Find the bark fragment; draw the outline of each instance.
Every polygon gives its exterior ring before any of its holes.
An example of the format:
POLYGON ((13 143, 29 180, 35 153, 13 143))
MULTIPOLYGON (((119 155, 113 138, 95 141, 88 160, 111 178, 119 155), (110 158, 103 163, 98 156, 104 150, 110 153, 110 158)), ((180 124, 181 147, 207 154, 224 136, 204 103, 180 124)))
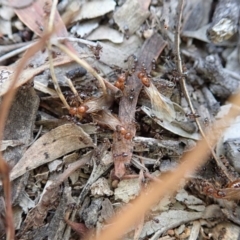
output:
POLYGON ((133 149, 133 145, 132 139, 135 135, 136 131, 136 127, 134 121, 136 108, 138 97, 143 85, 137 76, 140 70, 142 70, 143 64, 146 69, 146 72, 150 72, 152 64, 152 60, 157 58, 162 51, 166 45, 166 43, 159 34, 155 34, 146 41, 142 48, 135 71, 127 80, 125 88, 123 92, 123 96, 120 101, 119 106, 119 118, 129 137, 126 136, 126 134, 124 135, 119 131, 115 131, 113 135, 113 144, 112 149, 114 161, 115 169, 115 175, 120 179, 125 173, 125 164, 129 164, 131 160, 133 149))

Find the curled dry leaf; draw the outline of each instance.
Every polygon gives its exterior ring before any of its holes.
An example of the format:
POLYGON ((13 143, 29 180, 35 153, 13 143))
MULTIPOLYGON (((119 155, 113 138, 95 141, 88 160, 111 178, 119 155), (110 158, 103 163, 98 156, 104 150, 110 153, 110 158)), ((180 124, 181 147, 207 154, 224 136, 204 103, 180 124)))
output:
POLYGON ((104 110, 101 111, 96 114, 93 114, 92 116, 94 120, 95 121, 99 124, 102 124, 107 126, 111 129, 115 131, 116 131, 118 126, 121 126, 121 122, 120 121, 117 117, 113 116, 111 112, 104 110))
POLYGON ((214 43, 218 43, 228 39, 232 37, 237 31, 238 30, 239 12, 239 2, 236 0, 219 0, 214 12, 212 22, 208 30, 207 31, 207 35, 210 40, 214 43))
POLYGON ((26 231, 30 228, 34 226, 34 227, 38 227, 42 225, 45 218, 49 210, 55 208, 55 206, 54 206, 57 201, 58 197, 58 189, 56 185, 51 181, 49 180, 46 184, 44 189, 40 197, 40 199, 37 205, 29 211, 26 218, 24 222, 24 228, 22 232, 26 231))
POLYGON ((164 117, 163 116, 163 112, 158 112, 151 109, 145 106, 140 107, 143 111, 144 112, 158 124, 167 130, 168 130, 180 136, 196 140, 200 139, 200 137, 198 133, 191 133, 185 130, 187 126, 187 122, 183 125, 180 124, 182 123, 175 121, 169 121, 164 117))
POLYGON ((49 132, 44 135, 40 138, 27 150, 23 156, 15 166, 12 171, 10 176, 11 180, 13 180, 30 170, 37 168, 37 167, 54 160, 68 153, 81 148, 89 147, 93 147, 94 145, 89 135, 84 132, 81 128, 75 125, 70 124, 66 124, 56 128, 49 132))
POLYGON ((153 111, 158 113, 162 113, 162 115, 166 120, 171 121, 175 119, 176 115, 173 104, 174 103, 161 94, 152 82, 151 81, 149 87, 144 86, 144 89, 151 101, 152 109, 153 111))
POLYGON ((107 109, 111 106, 114 99, 113 96, 106 94, 108 95, 104 95, 98 98, 95 98, 87 100, 83 105, 87 106, 86 114, 87 113, 92 113, 97 112, 102 110, 107 109))
POLYGON ((109 183, 108 182, 106 178, 102 177, 103 178, 100 178, 95 182, 91 185, 90 189, 91 191, 91 195, 95 197, 96 197, 105 196, 103 195, 109 196, 113 195, 113 193, 110 189, 109 183))
POLYGON ((118 31, 113 29, 106 26, 100 26, 89 35, 87 39, 90 40, 108 40, 114 43, 118 43, 118 44, 123 42, 123 38, 124 38, 123 34, 118 32, 118 31))

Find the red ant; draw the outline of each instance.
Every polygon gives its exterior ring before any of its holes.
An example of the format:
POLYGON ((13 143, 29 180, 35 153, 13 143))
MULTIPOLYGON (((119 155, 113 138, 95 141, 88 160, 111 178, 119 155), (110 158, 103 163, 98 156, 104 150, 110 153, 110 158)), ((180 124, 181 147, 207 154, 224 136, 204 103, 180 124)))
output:
POLYGON ((84 105, 82 105, 78 107, 71 107, 69 110, 69 114, 73 116, 77 115, 82 117, 87 111, 89 109, 88 106, 84 105))
POLYGON ((141 81, 144 86, 149 87, 150 87, 150 80, 148 76, 142 71, 138 73, 138 77, 141 81))
POLYGON ((193 120, 200 117, 200 115, 196 113, 186 113, 185 116, 193 120))
POLYGON ((132 136, 130 132, 126 132, 128 131, 122 126, 118 125, 116 129, 120 134, 124 136, 125 139, 129 140, 133 137, 132 136))
POLYGON ((240 179, 238 179, 234 181, 229 183, 225 188, 218 189, 209 183, 203 183, 202 186, 202 190, 204 194, 211 196, 215 198, 225 199, 232 200, 239 200, 240 198, 240 179))
POLYGON ((121 90, 123 91, 125 86, 126 76, 125 74, 121 74, 118 78, 114 85, 115 86, 121 90))

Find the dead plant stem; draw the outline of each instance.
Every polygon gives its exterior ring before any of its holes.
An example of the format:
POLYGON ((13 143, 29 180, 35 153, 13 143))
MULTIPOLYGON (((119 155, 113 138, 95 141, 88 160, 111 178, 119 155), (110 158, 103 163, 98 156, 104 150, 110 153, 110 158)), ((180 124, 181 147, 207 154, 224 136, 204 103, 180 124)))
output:
POLYGON ((66 77, 64 77, 70 88, 74 94, 77 98, 80 103, 81 103, 82 105, 83 101, 80 97, 78 93, 71 80, 70 78, 69 80, 69 78, 65 76, 66 77))
MULTIPOLYGON (((30 42, 32 43, 28 43, 27 46, 25 43, 25 46, 23 46, 12 51, 7 53, 4 55, 0 57, 0 62, 4 61, 20 53, 21 53, 26 50, 33 46, 36 43, 34 42, 30 42)), ((2 47, 1 48, 2 50, 2 47)))
POLYGON ((67 37, 57 37, 57 40, 63 41, 66 40, 73 42, 81 43, 87 45, 95 47, 99 44, 98 43, 97 41, 96 43, 91 41, 79 38, 67 37))
MULTIPOLYGON (((192 113, 194 114, 196 113, 189 94, 186 84, 186 80, 184 76, 183 75, 182 62, 180 52, 180 40, 181 24, 182 14, 183 10, 184 0, 179 0, 177 11, 177 16, 178 16, 177 20, 177 24, 175 36, 175 44, 177 61, 177 68, 180 75, 181 75, 180 80, 180 85, 192 113)), ((235 180, 229 174, 226 168, 216 155, 212 147, 208 141, 207 142, 206 136, 203 130, 200 122, 198 118, 195 118, 196 123, 201 134, 203 138, 206 142, 208 146, 211 151, 212 155, 220 169, 221 169, 229 180, 231 181, 235 180)))
POLYGON ((70 107, 67 102, 64 96, 58 83, 58 81, 56 77, 53 65, 53 61, 52 56, 50 43, 48 44, 49 58, 49 63, 50 71, 52 79, 52 80, 54 84, 55 89, 58 94, 59 97, 64 105, 67 109, 70 109, 70 107))
POLYGON ((52 32, 53 28, 54 19, 56 14, 56 10, 58 2, 58 0, 53 0, 51 8, 51 12, 49 17, 48 32, 52 32))

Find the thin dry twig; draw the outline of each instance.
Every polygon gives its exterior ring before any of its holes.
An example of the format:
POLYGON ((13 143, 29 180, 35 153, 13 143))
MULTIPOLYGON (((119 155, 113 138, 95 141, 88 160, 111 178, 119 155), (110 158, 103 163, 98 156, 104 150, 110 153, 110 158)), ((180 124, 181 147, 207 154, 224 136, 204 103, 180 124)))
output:
POLYGON ((78 101, 81 103, 83 103, 83 101, 80 97, 78 93, 71 80, 71 79, 65 76, 64 77, 70 88, 74 94, 76 96, 77 96, 78 101))
MULTIPOLYGON (((192 103, 186 84, 186 80, 184 76, 183 75, 182 62, 180 52, 180 33, 182 14, 183 10, 184 0, 179 0, 177 12, 178 16, 177 20, 177 24, 175 36, 175 44, 177 61, 176 61, 179 74, 181 75, 180 80, 180 85, 192 113, 193 114, 197 113, 196 112, 192 103)), ((232 176, 228 173, 227 169, 224 165, 216 155, 211 145, 207 142, 208 146, 211 151, 212 155, 220 169, 222 170, 225 175, 230 181, 234 180, 232 176)), ((203 138, 207 141, 206 136, 203 130, 200 122, 198 118, 195 118, 196 123, 201 134, 203 138)))
POLYGON ((58 81, 56 77, 53 65, 53 62, 51 50, 51 46, 49 45, 48 44, 49 55, 48 53, 49 57, 50 72, 51 74, 52 80, 54 84, 55 89, 58 94, 59 97, 63 103, 65 107, 66 107, 69 111, 70 107, 67 102, 64 96, 58 83, 58 81))
POLYGON ((48 32, 52 32, 53 28, 54 20, 56 12, 58 2, 57 0, 53 0, 52 7, 51 5, 51 10, 49 18, 48 28, 48 32))
MULTIPOLYGON (((50 42, 48 44, 48 53, 49 59, 50 71, 52 79, 52 80, 54 84, 55 89, 58 94, 59 98, 60 98, 64 105, 67 109, 70 109, 70 107, 67 102, 64 96, 58 83, 58 81, 56 77, 53 65, 52 52, 52 46, 50 42)), ((56 9, 58 1, 54 0, 51 7, 51 11, 49 16, 48 31, 49 32, 51 32, 53 30, 54 16, 55 18, 56 9)))
POLYGON ((87 45, 95 47, 99 44, 98 42, 94 42, 84 39, 79 38, 67 37, 59 37, 56 39, 62 41, 67 40, 73 42, 81 43, 87 45))
POLYGON ((2 56, 0 58, 0 62, 1 62, 10 58, 28 49, 35 44, 35 40, 34 42, 27 42, 21 43, 5 46, 0 46, 0 51, 2 56), (5 53, 7 54, 4 54, 5 53), (2 55, 3 54, 5 55, 2 55))

